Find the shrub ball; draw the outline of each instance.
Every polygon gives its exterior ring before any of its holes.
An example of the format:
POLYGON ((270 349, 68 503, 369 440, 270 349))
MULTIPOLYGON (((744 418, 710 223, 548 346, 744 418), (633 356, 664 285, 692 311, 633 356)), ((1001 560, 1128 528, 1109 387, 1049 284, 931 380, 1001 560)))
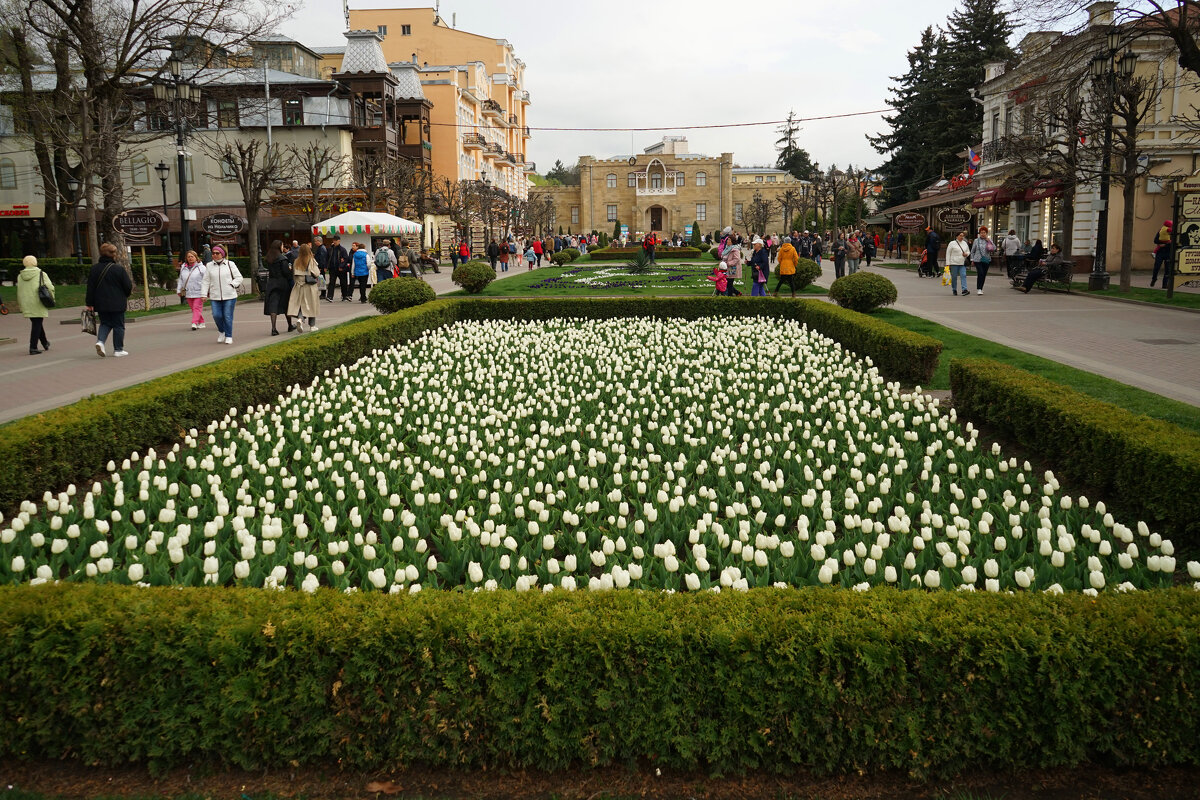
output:
POLYGON ((476 261, 471 261, 457 267, 452 274, 452 281, 470 294, 478 294, 497 277, 495 272, 489 264, 476 261))
POLYGON ((422 279, 410 277, 398 277, 384 280, 371 289, 367 299, 382 313, 391 313, 435 300, 436 294, 432 287, 422 279))
POLYGON ((836 279, 827 294, 841 307, 860 312, 866 313, 894 303, 898 296, 896 286, 884 276, 871 272, 862 271, 836 279))

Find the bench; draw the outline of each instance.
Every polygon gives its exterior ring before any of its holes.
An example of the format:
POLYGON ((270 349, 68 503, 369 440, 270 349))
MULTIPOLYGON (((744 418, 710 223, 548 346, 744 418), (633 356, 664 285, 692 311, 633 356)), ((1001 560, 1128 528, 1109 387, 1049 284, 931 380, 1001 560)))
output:
MULTIPOLYGON (((1039 279, 1035 281, 1031 288, 1035 288, 1044 291, 1060 291, 1071 292, 1074 267, 1074 261, 1066 260, 1059 264, 1051 265, 1039 279)), ((1022 263, 1009 270, 1009 277, 1013 288, 1023 289, 1026 277, 1030 269, 1037 265, 1022 263)))

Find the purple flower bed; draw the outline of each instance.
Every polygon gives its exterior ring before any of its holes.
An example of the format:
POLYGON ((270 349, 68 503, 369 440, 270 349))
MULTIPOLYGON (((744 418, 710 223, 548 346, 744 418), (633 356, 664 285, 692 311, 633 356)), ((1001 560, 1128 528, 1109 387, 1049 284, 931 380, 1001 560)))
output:
POLYGON ((697 265, 656 265, 652 273, 645 275, 632 275, 622 266, 615 266, 586 264, 567 268, 558 274, 549 276, 531 285, 530 289, 578 289, 582 291, 593 291, 597 289, 618 290, 639 290, 659 286, 677 288, 698 288, 711 286, 707 278, 712 269, 697 265))

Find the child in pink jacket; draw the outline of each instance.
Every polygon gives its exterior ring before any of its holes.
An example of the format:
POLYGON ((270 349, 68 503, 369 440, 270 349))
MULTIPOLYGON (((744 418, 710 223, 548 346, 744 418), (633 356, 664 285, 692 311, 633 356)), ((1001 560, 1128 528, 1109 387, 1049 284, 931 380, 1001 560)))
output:
POLYGON ((724 264, 719 264, 714 269, 714 273, 706 278, 716 284, 716 291, 718 295, 726 295, 728 287, 728 280, 724 264))

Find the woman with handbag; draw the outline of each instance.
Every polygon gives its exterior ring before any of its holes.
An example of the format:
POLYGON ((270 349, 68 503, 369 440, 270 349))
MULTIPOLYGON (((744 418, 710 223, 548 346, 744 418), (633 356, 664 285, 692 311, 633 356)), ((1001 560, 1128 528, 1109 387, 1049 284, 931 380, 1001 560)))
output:
POLYGON ((320 303, 320 268, 308 244, 302 244, 299 249, 298 255, 292 267, 294 281, 287 308, 288 315, 296 319, 296 328, 304 332, 304 318, 307 318, 308 331, 317 331, 317 316, 320 303))
POLYGON ((112 332, 116 358, 130 355, 124 348, 125 314, 128 298, 131 294, 133 286, 129 272, 121 265, 116 263, 117 247, 109 242, 105 242, 99 246, 100 260, 92 266, 88 282, 85 304, 87 309, 96 312, 99 318, 95 348, 98 356, 105 357, 106 338, 112 332))
POLYGON ((215 325, 219 329, 218 343, 232 344, 233 319, 236 302, 241 290, 243 278, 235 263, 227 257, 227 251, 223 245, 218 244, 213 247, 213 261, 207 265, 202 284, 202 293, 209 298, 215 325))
POLYGON ((186 255, 185 262, 181 267, 177 288, 177 294, 186 300, 192 311, 191 331, 206 328, 203 316, 203 310, 204 296, 202 292, 202 286, 206 268, 200 261, 198 254, 193 250, 189 250, 186 255))
POLYGON ((264 288, 264 314, 271 318, 271 336, 279 335, 277 328, 277 316, 282 313, 286 315, 289 333, 296 328, 287 312, 293 280, 292 265, 283 249, 281 241, 275 240, 270 245, 266 254, 267 270, 267 278, 264 288))
MULTIPOLYGON (((960 284, 963 296, 969 295, 969 288, 967 287, 966 262, 970 259, 972 248, 967 244, 965 232, 959 232, 954 240, 947 245, 946 256, 946 269, 949 275, 949 282, 954 296, 958 296, 960 284)), ((947 285, 947 280, 943 277, 943 285, 947 285)))
POLYGON ((31 254, 23 258, 23 269, 17 276, 17 298, 23 314, 31 323, 29 354, 36 355, 50 348, 44 325, 49 313, 49 308, 54 306, 55 288, 48 276, 39 268, 37 258, 31 254), (38 349, 39 342, 43 349, 38 349))
MULTIPOLYGON (((975 267, 977 274, 977 295, 983 295, 983 288, 991 261, 992 255, 995 251, 995 246, 989 238, 989 231, 987 226, 980 226, 977 237, 971 246, 970 259, 975 267)), ((969 290, 965 286, 964 280, 964 295, 969 295, 969 290)))

